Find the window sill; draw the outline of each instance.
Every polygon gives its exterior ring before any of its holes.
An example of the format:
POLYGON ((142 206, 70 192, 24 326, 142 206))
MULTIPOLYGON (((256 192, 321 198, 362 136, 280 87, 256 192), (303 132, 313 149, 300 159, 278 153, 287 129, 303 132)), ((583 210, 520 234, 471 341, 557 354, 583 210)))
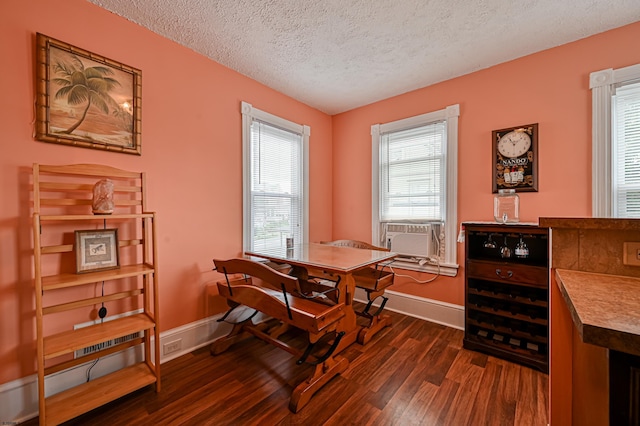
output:
POLYGON ((383 266, 389 266, 395 269, 400 269, 435 274, 443 276, 456 277, 459 268, 459 264, 453 264, 441 263, 439 266, 433 262, 422 265, 412 261, 394 260, 394 261, 380 264, 383 266))

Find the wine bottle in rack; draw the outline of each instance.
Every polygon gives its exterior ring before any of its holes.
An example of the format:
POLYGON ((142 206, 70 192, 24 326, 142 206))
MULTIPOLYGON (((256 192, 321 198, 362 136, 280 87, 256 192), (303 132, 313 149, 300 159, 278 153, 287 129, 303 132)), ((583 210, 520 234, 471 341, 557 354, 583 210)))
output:
POLYGON ((498 295, 501 293, 501 287, 498 285, 494 285, 492 289, 492 293, 497 296, 498 295))
POLYGON ((531 308, 527 310, 527 312, 528 316, 533 320, 538 319, 539 317, 539 315, 538 310, 534 308, 531 308))
POLYGON ((509 307, 509 312, 514 316, 519 314, 521 310, 519 309, 521 308, 514 303, 511 303, 509 307))
POLYGON ((499 317, 494 317, 492 320, 492 325, 497 328, 498 327, 503 327, 503 326, 507 320, 503 318, 499 317))
POLYGON ((521 292, 518 289, 514 288, 510 288, 508 293, 510 298, 515 299, 521 296, 521 292))

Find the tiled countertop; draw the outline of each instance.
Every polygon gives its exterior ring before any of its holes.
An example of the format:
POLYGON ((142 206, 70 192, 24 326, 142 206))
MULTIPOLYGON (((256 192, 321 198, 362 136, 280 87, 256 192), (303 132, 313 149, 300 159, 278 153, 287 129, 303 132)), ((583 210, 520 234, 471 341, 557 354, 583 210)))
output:
POLYGON ((583 342, 623 352, 640 355, 640 278, 586 272, 562 269, 556 269, 557 283, 583 342))

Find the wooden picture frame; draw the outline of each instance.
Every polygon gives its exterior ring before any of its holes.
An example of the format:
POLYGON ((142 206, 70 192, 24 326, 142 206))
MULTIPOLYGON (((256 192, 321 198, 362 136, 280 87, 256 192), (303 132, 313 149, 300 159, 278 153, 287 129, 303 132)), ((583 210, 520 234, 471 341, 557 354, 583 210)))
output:
POLYGON ((492 184, 493 194, 502 189, 513 189, 517 192, 538 192, 538 123, 511 127, 492 131, 492 184))
POLYGON ((134 68, 41 34, 37 32, 36 39, 36 127, 35 138, 40 141, 74 146, 141 155, 141 71, 134 68))
POLYGON ((119 269, 119 256, 118 229, 104 229, 102 230, 79 230, 75 231, 76 273, 82 273, 114 269, 119 269))

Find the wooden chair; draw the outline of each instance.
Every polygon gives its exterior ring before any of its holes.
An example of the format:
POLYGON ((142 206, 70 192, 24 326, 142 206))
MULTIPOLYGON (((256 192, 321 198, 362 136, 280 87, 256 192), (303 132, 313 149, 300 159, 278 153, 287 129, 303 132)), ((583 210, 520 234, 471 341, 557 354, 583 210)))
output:
POLYGON ((289 405, 290 411, 297 412, 308 403, 314 393, 336 375, 346 370, 349 363, 347 359, 333 355, 344 333, 338 329, 340 321, 345 315, 345 303, 336 303, 316 294, 306 294, 298 278, 282 273, 260 262, 240 258, 227 260, 214 260, 216 270, 225 274, 225 280, 217 283, 218 293, 227 299, 230 309, 220 321, 225 319, 233 310, 242 305, 249 307, 280 321, 280 325, 268 331, 266 323, 254 324, 251 316, 235 324, 228 335, 214 342, 211 346, 212 355, 219 354, 227 349, 234 343, 245 338, 249 334, 259 338, 299 357, 296 364, 309 363, 316 366, 309 378, 298 385, 293 391, 289 405), (277 338, 290 326, 306 331, 308 338, 308 344, 304 352, 277 338), (321 339, 330 346, 323 354, 313 354, 314 350, 321 339))
MULTIPOLYGON (((392 322, 391 317, 381 314, 388 299, 384 295, 385 289, 393 284, 394 278, 394 273, 377 267, 369 267, 354 273, 355 285, 365 291, 367 295, 367 304, 363 310, 356 313, 359 315, 369 319, 369 324, 361 329, 358 335, 358 342, 365 345, 376 333, 385 327, 390 326, 392 322), (370 312, 374 302, 378 297, 382 297, 380 305, 374 314, 370 312)), ((391 251, 383 247, 379 247, 368 243, 356 240, 341 239, 328 242, 321 242, 322 244, 372 250, 391 251)))

